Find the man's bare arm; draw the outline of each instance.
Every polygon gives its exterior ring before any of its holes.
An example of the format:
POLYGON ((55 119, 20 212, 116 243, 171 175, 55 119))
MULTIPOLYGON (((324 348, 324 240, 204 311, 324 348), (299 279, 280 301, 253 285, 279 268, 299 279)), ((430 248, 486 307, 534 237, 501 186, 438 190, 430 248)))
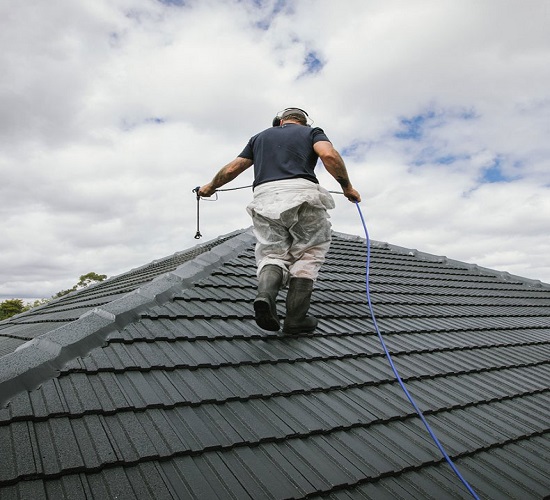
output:
POLYGON ((345 164, 341 156, 329 141, 318 141, 313 145, 314 151, 318 154, 326 169, 342 187, 343 193, 351 202, 360 202, 361 200, 360 194, 354 189, 349 178, 345 164))
POLYGON ((234 179, 253 164, 252 160, 246 158, 238 157, 220 169, 214 177, 211 182, 201 187, 198 192, 199 196, 209 197, 220 187, 234 179))

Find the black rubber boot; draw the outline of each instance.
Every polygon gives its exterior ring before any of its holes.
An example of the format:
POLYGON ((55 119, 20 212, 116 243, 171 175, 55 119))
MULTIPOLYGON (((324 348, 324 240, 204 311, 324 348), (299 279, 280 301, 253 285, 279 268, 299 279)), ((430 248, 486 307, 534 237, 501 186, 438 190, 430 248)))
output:
POLYGON ((319 321, 313 316, 307 316, 310 305, 311 296, 313 288, 313 280, 306 278, 291 278, 286 301, 286 305, 287 315, 284 322, 283 332, 291 334, 306 333, 314 331, 319 321))
POLYGON ((258 278, 258 292, 254 301, 255 321, 260 328, 270 331, 278 331, 280 328, 280 321, 277 314, 276 305, 276 298, 281 286, 283 277, 283 272, 282 268, 276 265, 268 264, 262 268, 258 278))

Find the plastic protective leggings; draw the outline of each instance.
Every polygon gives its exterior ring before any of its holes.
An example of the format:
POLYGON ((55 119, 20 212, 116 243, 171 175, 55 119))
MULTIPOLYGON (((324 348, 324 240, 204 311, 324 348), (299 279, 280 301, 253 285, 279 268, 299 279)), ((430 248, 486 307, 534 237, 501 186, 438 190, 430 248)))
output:
POLYGON ((327 211, 323 208, 313 207, 305 203, 281 213, 280 219, 271 219, 253 212, 252 216, 254 227, 254 231, 257 241, 255 252, 258 269, 258 275, 265 265, 272 264, 282 267, 284 271, 284 282, 287 282, 289 277, 298 277, 316 280, 320 268, 330 247, 331 237, 331 225, 327 211))

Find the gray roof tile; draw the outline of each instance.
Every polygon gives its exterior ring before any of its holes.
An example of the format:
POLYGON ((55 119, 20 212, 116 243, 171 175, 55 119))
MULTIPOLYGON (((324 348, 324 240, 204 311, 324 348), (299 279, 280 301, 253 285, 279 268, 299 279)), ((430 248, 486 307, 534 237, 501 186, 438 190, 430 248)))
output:
MULTIPOLYGON (((365 243, 357 238, 337 234, 313 296, 312 310, 321 320, 314 334, 289 336, 256 328, 251 307, 256 285, 252 234, 248 231, 233 234, 122 275, 0 324, 0 397, 10 404, 0 409, 0 454, 6 458, 0 471, 1 498, 305 498, 468 498, 468 493, 446 464, 396 382, 375 335, 365 298, 365 243), (22 343, 39 335, 31 345, 22 343)), ((372 247, 371 290, 378 323, 402 377, 462 473, 483 498, 540 498, 550 492, 550 475, 547 468, 550 437, 550 287, 462 263, 374 242, 372 247)), ((284 312, 284 292, 278 300, 279 313, 284 312)))

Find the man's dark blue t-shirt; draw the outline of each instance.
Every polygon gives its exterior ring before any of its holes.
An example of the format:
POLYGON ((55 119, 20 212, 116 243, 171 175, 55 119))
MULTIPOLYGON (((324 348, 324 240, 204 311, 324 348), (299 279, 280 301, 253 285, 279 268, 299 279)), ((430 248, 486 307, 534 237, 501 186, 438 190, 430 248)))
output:
POLYGON ((318 184, 314 171, 318 158, 313 148, 313 144, 320 141, 329 141, 323 130, 317 127, 313 128, 301 125, 289 123, 282 126, 269 128, 252 137, 239 156, 254 161, 254 187, 262 183, 285 179, 298 178, 304 178, 318 184))

